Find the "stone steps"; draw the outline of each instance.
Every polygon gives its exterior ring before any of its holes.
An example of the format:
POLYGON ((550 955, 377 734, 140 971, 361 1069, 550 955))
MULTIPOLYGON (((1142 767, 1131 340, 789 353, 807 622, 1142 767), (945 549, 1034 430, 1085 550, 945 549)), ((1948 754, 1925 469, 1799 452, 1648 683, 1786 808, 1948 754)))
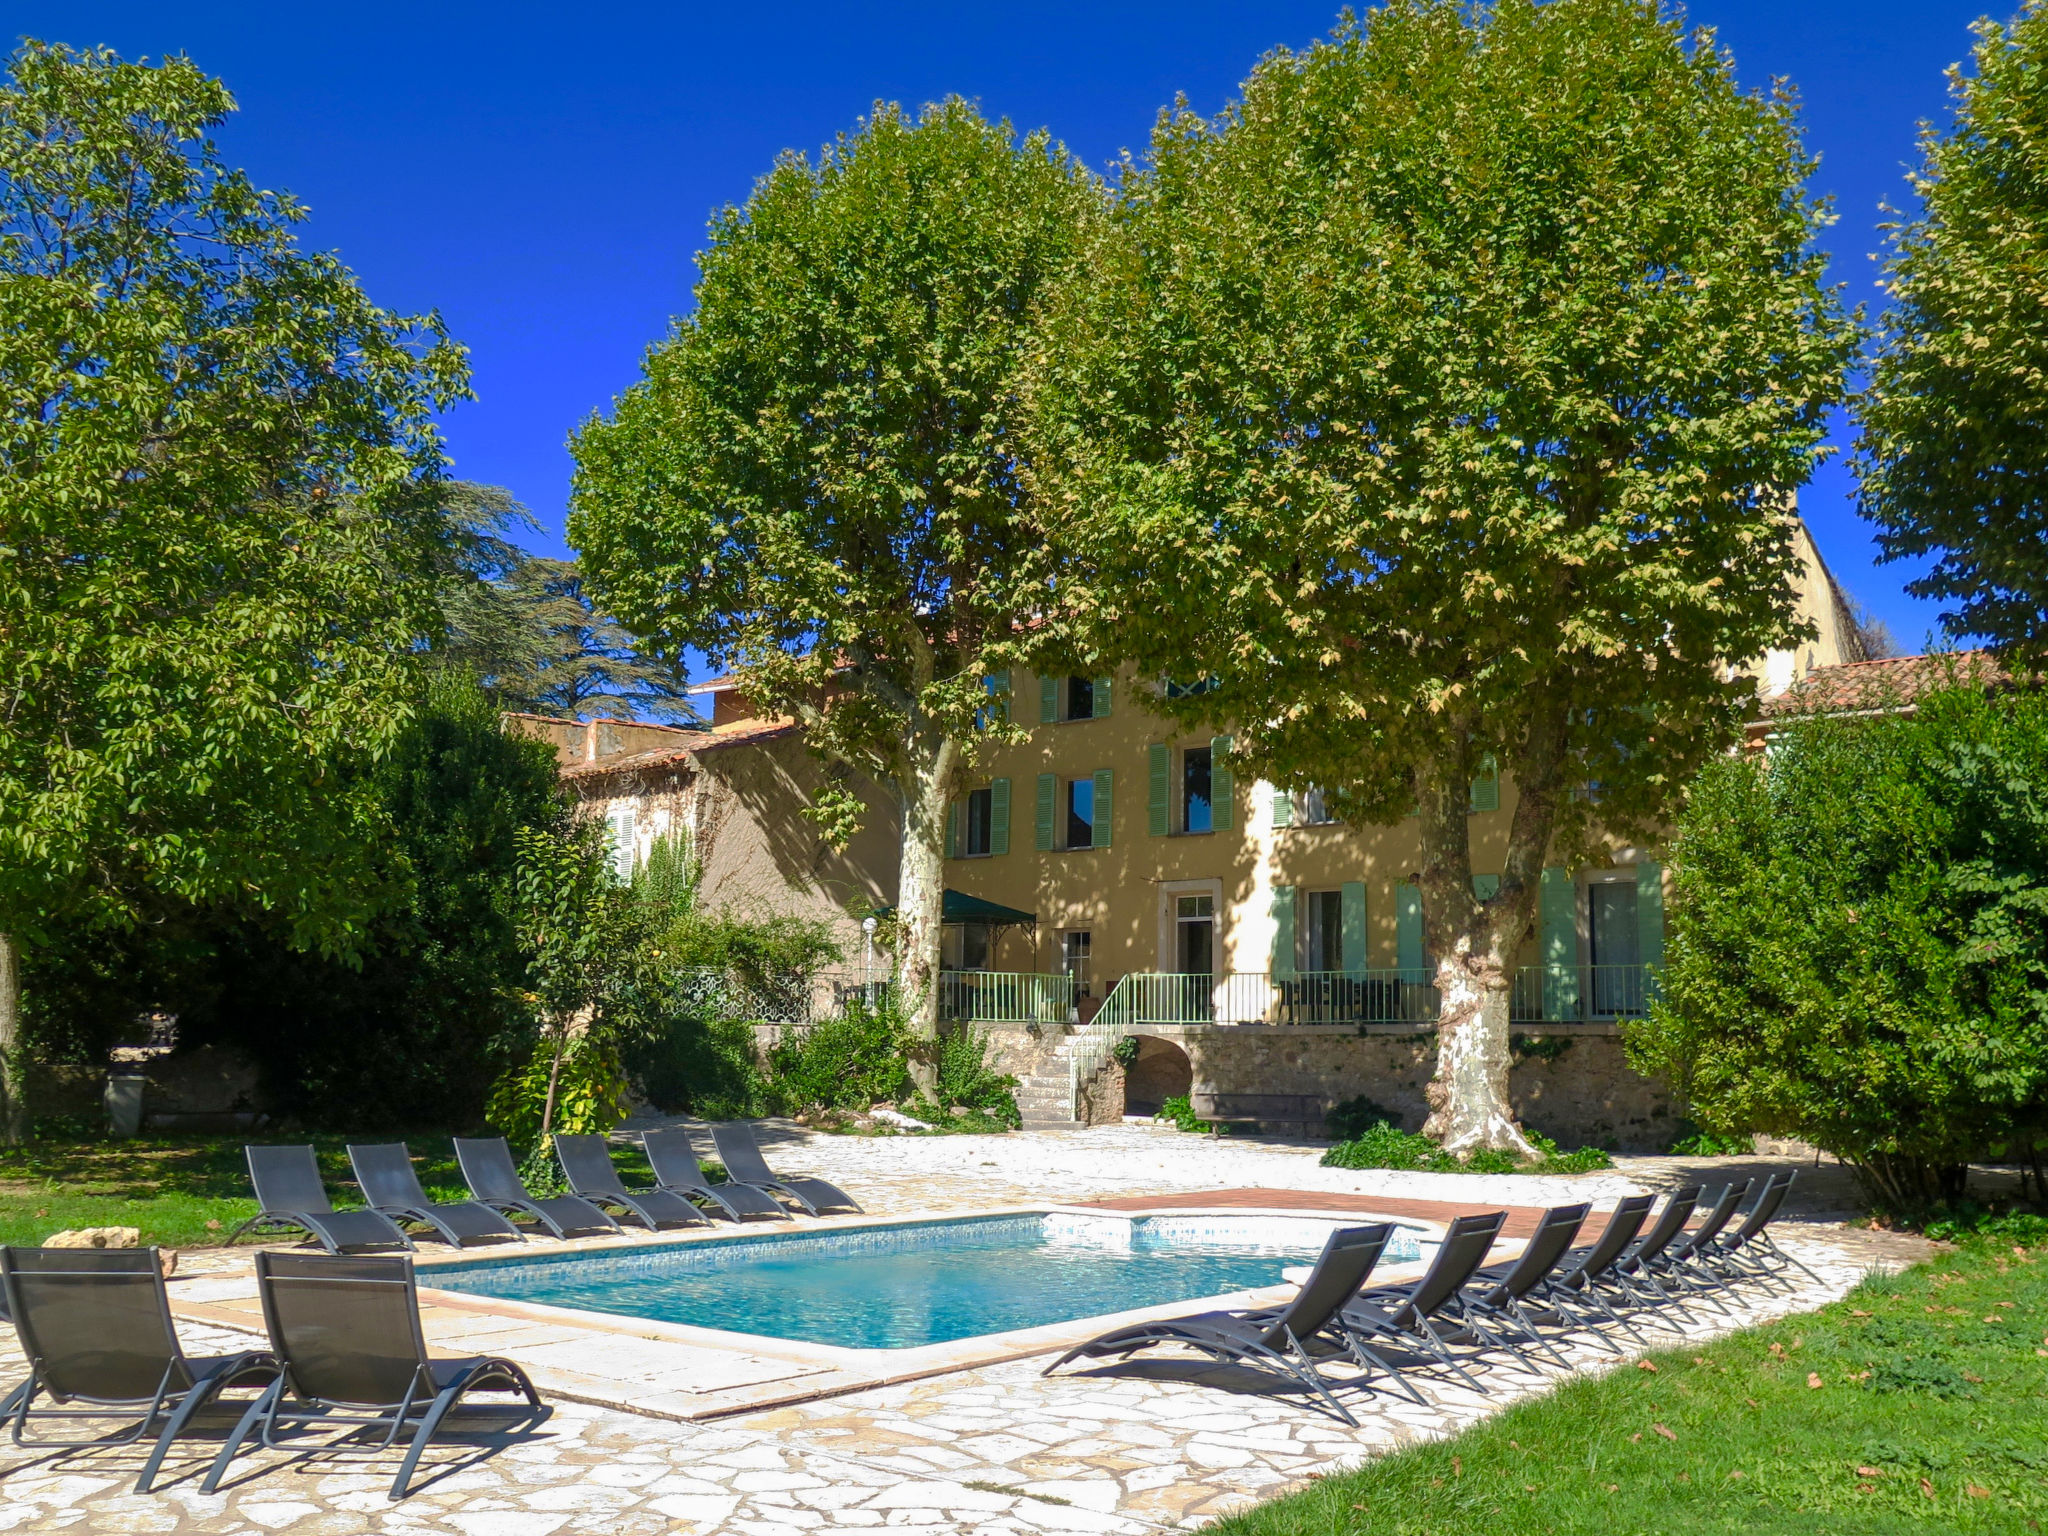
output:
POLYGON ((1069 1081, 1063 1060, 1054 1064, 1063 1070, 1028 1075, 1020 1078, 1015 1096, 1024 1126, 1070 1126, 1076 1123, 1069 1107, 1069 1081))

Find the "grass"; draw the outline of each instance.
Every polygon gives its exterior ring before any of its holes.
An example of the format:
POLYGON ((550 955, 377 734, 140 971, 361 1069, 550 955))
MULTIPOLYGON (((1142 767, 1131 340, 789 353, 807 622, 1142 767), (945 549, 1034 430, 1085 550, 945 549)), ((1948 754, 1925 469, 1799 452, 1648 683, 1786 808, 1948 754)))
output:
MULTIPOLYGON (((0 1244, 34 1245, 60 1230, 100 1226, 137 1226, 143 1244, 192 1247, 220 1244, 255 1211, 243 1155, 244 1136, 190 1137, 122 1141, 54 1139, 0 1151, 0 1244)), ((445 1132, 411 1138, 416 1170, 428 1195, 437 1200, 467 1199, 467 1191, 445 1132)), ((265 1140, 311 1139, 330 1195, 339 1206, 361 1205, 345 1152, 347 1136, 271 1137, 265 1140)), ((614 1147, 614 1158, 631 1187, 652 1182, 637 1151, 614 1147)), ((721 1179, 723 1170, 707 1165, 707 1177, 721 1179)), ((380 1133, 374 1140, 406 1139, 380 1133)))
POLYGON ((1707 1344, 1657 1353, 1600 1378, 1573 1378, 1550 1396, 1514 1407, 1454 1437, 1387 1456, 1221 1523, 1227 1536, 1532 1536, 1536 1533, 1778 1532, 1834 1536, 1903 1531, 2012 1533, 2048 1530, 2048 1248, 1975 1239, 1931 1266, 1868 1281, 1841 1303, 1707 1344))

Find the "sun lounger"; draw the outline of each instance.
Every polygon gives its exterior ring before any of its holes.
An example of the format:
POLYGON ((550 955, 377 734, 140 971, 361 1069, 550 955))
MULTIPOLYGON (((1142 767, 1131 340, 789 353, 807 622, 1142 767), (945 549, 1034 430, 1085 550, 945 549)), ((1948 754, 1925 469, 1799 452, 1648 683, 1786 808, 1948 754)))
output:
POLYGON ((618 1223, 592 1203, 574 1195, 534 1198, 521 1181, 504 1138, 455 1139, 453 1144, 466 1181, 477 1201, 509 1217, 526 1216, 541 1224, 558 1239, 580 1234, 621 1234, 618 1223))
POLYGON ((1456 1217, 1447 1227, 1436 1256, 1422 1278, 1405 1288, 1363 1292, 1344 1305, 1338 1317, 1352 1347, 1392 1372, 1395 1380, 1416 1403, 1427 1402, 1399 1370, 1388 1365, 1380 1352, 1389 1346, 1426 1353, 1479 1393, 1489 1392, 1448 1351, 1459 1335, 1475 1336, 1491 1347, 1505 1349, 1505 1345, 1480 1324, 1457 1313, 1455 1305, 1460 1292, 1478 1270, 1506 1220, 1506 1211, 1456 1217), (1439 1328, 1435 1319, 1449 1308, 1451 1325, 1448 1331, 1439 1328))
POLYGON ((1613 1290, 1635 1305, 1650 1311, 1657 1321, 1677 1331, 1683 1331, 1658 1309, 1668 1309, 1691 1323, 1697 1321, 1670 1292, 1659 1283, 1651 1266, 1683 1231, 1696 1209, 1702 1187, 1696 1183, 1683 1186, 1668 1195, 1663 1209, 1648 1231, 1617 1259, 1605 1278, 1598 1283, 1613 1290))
MULTIPOLYGON (((1222 1361, 1264 1369, 1315 1393, 1345 1422, 1356 1427, 1355 1417, 1339 1402, 1309 1353, 1309 1343, 1322 1333, 1371 1272, 1394 1229, 1392 1222, 1335 1231, 1292 1302, 1283 1308, 1257 1312, 1216 1311, 1126 1325, 1073 1348, 1045 1369, 1045 1376, 1078 1357, 1121 1357, 1159 1344, 1181 1345, 1222 1361)), ((1381 1360, 1377 1367, 1393 1376, 1393 1368, 1381 1360)))
POLYGON ((1726 1314, 1724 1301, 1713 1293, 1726 1290, 1729 1282, 1705 1266, 1699 1255, 1714 1243, 1733 1216, 1751 1184, 1750 1180, 1731 1181, 1719 1194, 1704 1219, 1684 1231, 1661 1253, 1644 1262, 1659 1281, 1677 1285, 1702 1303, 1726 1314))
POLYGON ((1567 1252, 1556 1271, 1535 1283, 1522 1297, 1524 1307, 1539 1306, 1583 1329, 1595 1343, 1618 1354, 1625 1352, 1599 1331, 1599 1321, 1609 1322, 1627 1333, 1640 1345, 1648 1342, 1611 1304, 1601 1290, 1612 1267, 1636 1237, 1654 1203, 1654 1196, 1626 1196, 1609 1216, 1600 1237, 1593 1244, 1567 1252))
POLYGON ((240 1226, 229 1238, 230 1245, 247 1232, 298 1230, 308 1233, 331 1253, 343 1253, 392 1248, 411 1250, 415 1245, 389 1217, 373 1210, 336 1211, 325 1192, 312 1146, 251 1146, 244 1147, 259 1213, 240 1226))
POLYGON ((574 1193, 602 1209, 627 1211, 651 1229, 711 1224, 710 1219, 684 1196, 661 1189, 628 1191, 611 1162, 606 1137, 593 1134, 556 1135, 553 1139, 557 1156, 574 1193))
POLYGON ((505 1239, 524 1242, 524 1237, 507 1217, 477 1201, 433 1203, 421 1187, 407 1147, 402 1144, 349 1144, 347 1150, 358 1182, 372 1210, 399 1222, 411 1222, 432 1227, 446 1242, 456 1246, 505 1239))
POLYGON ((793 1200, 806 1212, 815 1216, 830 1211, 861 1212, 861 1207, 842 1191, 824 1180, 804 1177, 780 1178, 769 1169, 758 1147, 752 1127, 742 1121, 713 1126, 712 1133, 719 1156, 733 1182, 793 1200))
POLYGON ((648 1130, 641 1141, 658 1186, 684 1197, 708 1201, 736 1222, 751 1218, 792 1220, 790 1212, 770 1192, 731 1182, 716 1186, 707 1181, 687 1133, 679 1128, 648 1130))
POLYGON ((1523 1304, 1523 1298, 1550 1276, 1562 1262, 1590 1212, 1590 1204, 1583 1203, 1549 1209, 1517 1261, 1479 1272, 1454 1303, 1457 1314, 1477 1323, 1490 1324, 1518 1357, 1528 1361, 1528 1357, 1515 1341, 1515 1334, 1548 1353, 1559 1366, 1570 1369, 1569 1362, 1538 1329, 1523 1304))
POLYGON ((1796 1268, 1813 1280, 1819 1277, 1783 1251, 1772 1241, 1767 1228, 1778 1213, 1796 1175, 1796 1170, 1785 1170, 1772 1175, 1735 1232, 1700 1250, 1699 1261, 1729 1276, 1755 1279, 1768 1284, 1786 1284, 1780 1271, 1786 1267, 1796 1268))
POLYGON ((34 1448, 111 1446, 138 1441, 162 1420, 161 1429, 134 1488, 147 1493, 169 1447, 202 1408, 229 1386, 268 1386, 278 1373, 275 1357, 258 1349, 217 1357, 188 1357, 181 1348, 170 1312, 157 1248, 107 1249, 0 1248, 0 1282, 31 1373, 0 1405, 16 1444, 34 1448), (53 1419, 109 1421, 140 1412, 140 1418, 123 1434, 98 1433, 85 1440, 30 1439, 28 1425, 53 1419), (73 1406, 35 1409, 37 1395, 73 1406))
POLYGON ((384 1430, 380 1449, 393 1445, 408 1427, 414 1434, 388 1494, 393 1501, 405 1497, 420 1456, 457 1402, 467 1393, 484 1390, 519 1392, 538 1411, 541 1398, 520 1366, 499 1358, 430 1358, 423 1339, 411 1263, 404 1257, 333 1257, 259 1251, 255 1270, 266 1328, 282 1370, 262 1397, 249 1408, 215 1460, 199 1491, 211 1495, 252 1430, 266 1447, 276 1448, 279 1426, 304 1425, 384 1430))

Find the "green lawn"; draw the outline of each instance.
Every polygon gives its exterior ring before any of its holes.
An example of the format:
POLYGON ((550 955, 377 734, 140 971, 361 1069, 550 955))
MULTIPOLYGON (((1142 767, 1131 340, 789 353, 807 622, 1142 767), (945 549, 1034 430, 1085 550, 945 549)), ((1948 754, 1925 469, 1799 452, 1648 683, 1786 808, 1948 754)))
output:
POLYGON ((1229 1536, 1530 1536, 1545 1533, 1795 1532, 1815 1536, 1905 1531, 2030 1532, 2048 1529, 2048 1250, 1973 1240, 1959 1253, 1893 1278, 1873 1278, 1842 1303, 1702 1346, 1663 1352, 1600 1379, 1576 1378, 1545 1399, 1515 1407, 1458 1436, 1384 1458, 1222 1523, 1229 1536))
MULTIPOLYGON (((136 1226, 144 1243, 186 1248, 220 1243, 258 1208, 252 1199, 242 1149, 247 1137, 237 1135, 124 1141, 49 1140, 0 1151, 0 1243, 32 1245, 63 1229, 98 1226, 136 1226)), ((465 1199, 468 1195, 445 1132, 410 1138, 418 1174, 428 1194, 438 1200, 465 1199)), ((346 1136, 312 1137, 331 1198, 341 1207, 361 1204, 345 1154, 346 1136)), ((630 1186, 648 1185, 652 1178, 636 1150, 614 1148, 614 1156, 630 1186)), ((716 1180, 722 1172, 710 1165, 706 1174, 716 1180)), ((358 1140, 408 1139, 383 1135, 358 1140)), ((264 1140, 306 1140, 278 1135, 264 1140)))

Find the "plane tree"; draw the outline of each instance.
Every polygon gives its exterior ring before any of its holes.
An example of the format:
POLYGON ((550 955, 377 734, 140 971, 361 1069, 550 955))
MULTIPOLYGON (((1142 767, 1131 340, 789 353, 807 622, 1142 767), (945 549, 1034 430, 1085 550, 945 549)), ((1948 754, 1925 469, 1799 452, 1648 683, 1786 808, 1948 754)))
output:
MULTIPOLYGON (((732 674, 760 709, 801 719, 812 751, 881 785, 900 815, 899 965, 918 1035, 935 1036, 947 801, 982 743, 1014 733, 987 683, 1020 618, 1015 577, 1030 493, 1020 474, 1016 378, 1037 297, 1067 266, 1100 195, 1099 184, 1042 131, 1021 138, 952 98, 911 116, 888 104, 814 158, 785 153, 746 199, 713 218, 692 309, 646 357, 642 380, 576 434, 571 537, 597 601, 667 660, 695 649, 732 674)), ((843 840, 856 826, 862 800, 840 779, 811 810, 827 836, 843 840)), ((912 1064, 928 1087, 932 1065, 912 1064)))
POLYGON ((1033 507, 1054 556, 1037 573, 1045 644, 1102 647, 1185 684, 1153 702, 1167 717, 1228 728, 1239 766, 1286 787, 1322 786, 1348 821, 1418 821, 1421 910, 1442 1011, 1428 1131, 1451 1150, 1528 1149, 1508 1101, 1510 979, 1537 908, 1541 871, 1606 834, 1649 836, 1696 765, 1731 741, 1754 689, 1732 666, 1797 637, 1793 493, 1813 467, 1858 334, 1823 281, 1819 204, 1789 93, 1745 91, 1713 38, 1638 0, 1392 1, 1304 51, 1269 54, 1220 116, 1162 113, 1146 156, 1125 163, 1116 212, 1049 307, 1030 379, 1033 507), (1470 784, 1496 769, 1514 787, 1506 856, 1496 885, 1474 889, 1470 784))

